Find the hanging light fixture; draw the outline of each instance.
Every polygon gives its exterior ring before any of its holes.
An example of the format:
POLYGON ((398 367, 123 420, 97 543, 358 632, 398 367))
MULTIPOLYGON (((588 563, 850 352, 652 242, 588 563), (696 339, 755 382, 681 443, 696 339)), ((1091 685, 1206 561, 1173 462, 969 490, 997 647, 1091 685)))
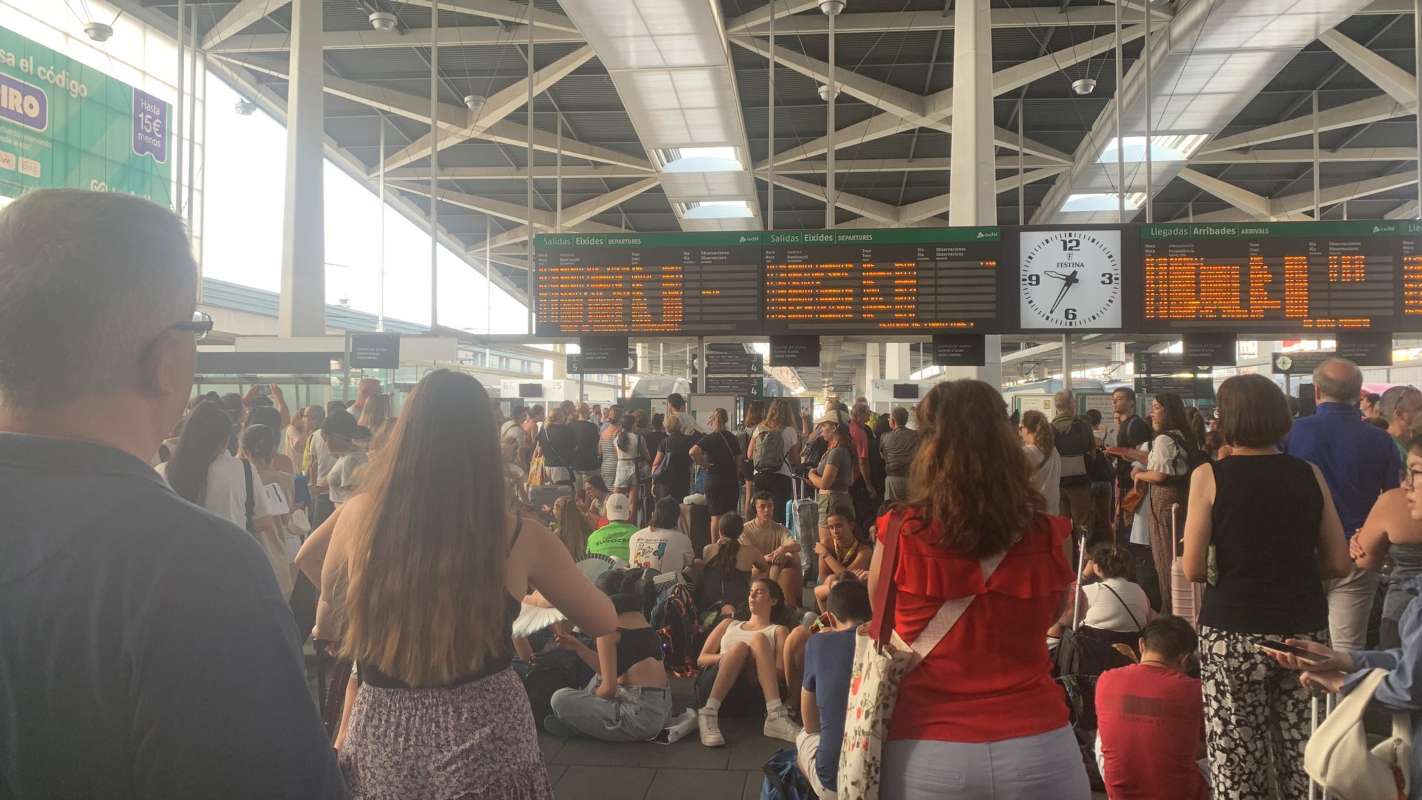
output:
POLYGON ((1089 77, 1084 77, 1072 81, 1071 86, 1073 91, 1076 95, 1083 96, 1092 94, 1096 88, 1097 84, 1096 79, 1089 77))
POLYGON ((89 38, 95 42, 102 43, 108 41, 113 35, 113 28, 108 24, 95 21, 85 24, 84 31, 89 38))

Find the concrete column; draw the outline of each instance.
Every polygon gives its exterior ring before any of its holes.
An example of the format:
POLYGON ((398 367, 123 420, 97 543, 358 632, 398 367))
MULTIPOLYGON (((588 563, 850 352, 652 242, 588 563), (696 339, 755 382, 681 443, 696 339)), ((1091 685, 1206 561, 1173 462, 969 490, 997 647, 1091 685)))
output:
POLYGON ((277 333, 284 337, 325 335, 323 148, 323 107, 322 0, 293 0, 291 14, 289 78, 287 113, 287 158, 281 282, 277 333))
POLYGON ((902 380, 907 379, 911 371, 911 352, 909 343, 889 343, 884 345, 884 380, 902 380))
MULTIPOLYGON (((950 201, 950 224, 957 226, 997 225, 994 129, 992 45, 989 0, 958 0, 954 5, 953 102, 953 133, 951 139, 950 201)), ((986 341, 986 365, 981 368, 954 368, 945 370, 944 379, 971 377, 1001 387, 1001 336, 987 336, 986 341)))
POLYGON ((650 353, 649 345, 645 343, 635 343, 636 365, 636 371, 641 374, 651 374, 650 353))
POLYGON ((866 349, 865 370, 867 380, 871 382, 881 377, 880 364, 880 345, 876 342, 870 342, 865 345, 866 349))
POLYGON ((551 377, 555 380, 562 380, 567 378, 566 365, 567 367, 566 350, 566 345, 560 343, 553 346, 553 355, 551 359, 551 377))
POLYGON ((870 392, 870 386, 865 365, 856 368, 853 380, 854 384, 853 392, 854 397, 863 396, 867 397, 870 392))

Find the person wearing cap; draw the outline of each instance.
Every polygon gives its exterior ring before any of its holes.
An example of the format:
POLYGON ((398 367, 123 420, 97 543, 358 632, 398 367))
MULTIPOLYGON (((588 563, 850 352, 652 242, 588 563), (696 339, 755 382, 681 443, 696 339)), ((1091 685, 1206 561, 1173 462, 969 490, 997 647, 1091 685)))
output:
POLYGON ((340 458, 353 449, 353 440, 357 433, 358 426, 354 417, 348 411, 337 409, 328 414, 321 430, 321 441, 313 454, 307 475, 313 502, 312 528, 318 527, 335 509, 331 498, 330 475, 340 458))
POLYGON ((606 498, 604 509, 609 523, 595 531, 587 538, 587 553, 605 556, 616 559, 625 564, 629 561, 630 541, 633 534, 637 532, 637 526, 629 521, 632 511, 630 499, 625 494, 613 493, 606 498))
POLYGON ((828 520, 834 508, 853 507, 853 501, 849 490, 855 478, 855 458, 851 433, 846 414, 839 409, 829 409, 816 422, 820 437, 828 443, 828 447, 817 466, 809 471, 807 478, 817 490, 817 503, 819 510, 819 538, 822 543, 829 544, 828 520))

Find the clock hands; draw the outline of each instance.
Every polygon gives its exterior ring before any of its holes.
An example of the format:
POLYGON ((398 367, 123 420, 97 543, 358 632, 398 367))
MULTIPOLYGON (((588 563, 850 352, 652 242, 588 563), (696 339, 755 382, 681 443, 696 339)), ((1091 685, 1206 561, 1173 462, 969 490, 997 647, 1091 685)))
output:
POLYGON ((1078 271, 1074 270, 1068 275, 1066 275, 1052 271, 1044 272, 1047 276, 1059 279, 1063 281, 1063 285, 1055 301, 1052 305, 1048 313, 1054 314, 1067 293, 1075 285, 1079 282, 1078 275, 1078 271))

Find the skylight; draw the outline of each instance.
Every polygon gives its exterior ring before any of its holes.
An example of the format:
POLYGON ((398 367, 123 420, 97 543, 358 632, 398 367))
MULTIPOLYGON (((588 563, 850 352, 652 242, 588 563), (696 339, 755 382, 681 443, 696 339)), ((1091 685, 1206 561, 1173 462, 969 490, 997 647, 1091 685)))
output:
POLYGON ((745 169, 734 146, 715 146, 713 147, 686 147, 659 149, 654 151, 654 155, 664 172, 680 173, 697 172, 737 172, 745 169))
MULTIPOLYGON (((1207 134, 1178 134, 1176 135, 1152 136, 1151 158, 1153 162, 1178 162, 1187 161, 1209 138, 1207 134)), ((1125 162, 1136 163, 1145 161, 1145 137, 1141 136, 1124 136, 1125 144, 1123 158, 1125 162)), ((1098 163, 1113 164, 1117 162, 1118 139, 1113 138, 1106 146, 1098 159, 1098 163)))
POLYGON ((686 219, 699 220, 732 219, 743 219, 753 217, 753 213, 746 200, 735 200, 731 201, 715 201, 695 202, 684 204, 682 216, 686 219))
MULTIPOLYGON (((1062 208, 1062 212, 1114 212, 1118 210, 1118 195, 1114 193, 1079 193, 1070 195, 1062 208)), ((1139 208, 1144 199, 1144 193, 1131 193, 1125 197, 1125 209, 1134 210, 1139 208)))

